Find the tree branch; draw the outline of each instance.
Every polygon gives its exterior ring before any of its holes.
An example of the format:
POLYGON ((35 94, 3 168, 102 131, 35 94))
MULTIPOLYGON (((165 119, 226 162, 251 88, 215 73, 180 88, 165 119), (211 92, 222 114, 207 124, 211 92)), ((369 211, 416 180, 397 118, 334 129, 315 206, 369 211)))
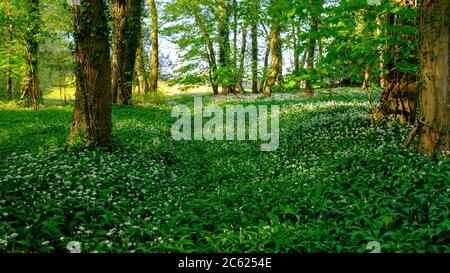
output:
POLYGON ((413 129, 411 131, 408 136, 403 145, 404 148, 408 148, 411 143, 413 140, 419 129, 422 122, 422 116, 420 115, 416 118, 413 129))

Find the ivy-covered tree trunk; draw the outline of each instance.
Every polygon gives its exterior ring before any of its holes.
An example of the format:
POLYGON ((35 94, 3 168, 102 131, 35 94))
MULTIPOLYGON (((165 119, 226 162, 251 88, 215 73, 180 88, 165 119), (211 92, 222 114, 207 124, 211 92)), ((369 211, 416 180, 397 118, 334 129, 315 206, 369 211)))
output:
POLYGON ((280 39, 281 25, 278 17, 281 15, 277 12, 279 9, 278 4, 279 6, 279 0, 271 0, 271 4, 274 9, 274 13, 272 16, 272 20, 270 39, 270 50, 272 55, 271 64, 266 83, 263 90, 263 96, 271 96, 273 90, 272 89, 274 85, 281 73, 282 65, 282 60, 280 47, 281 45, 280 39))
POLYGON ((105 11, 105 4, 103 0, 85 0, 81 2, 81 7, 73 7, 74 19, 74 31, 76 71, 75 69, 76 83, 75 104, 72 121, 69 143, 75 145, 82 143, 106 147, 110 147, 112 93, 111 92, 111 70, 108 23, 105 11))
MULTIPOLYGON (((388 72, 384 75, 385 81, 385 89, 380 99, 380 105, 375 113, 374 120, 377 123, 390 116, 394 117, 401 122, 408 123, 413 123, 416 117, 416 105, 415 98, 417 95, 417 90, 418 86, 415 72, 409 72, 405 64, 412 65, 417 62, 416 58, 410 56, 416 56, 415 52, 410 52, 411 45, 416 39, 416 34, 397 30, 391 32, 391 41, 388 42, 385 56, 389 61, 383 64, 388 72)), ((401 15, 395 14, 390 14, 388 24, 393 27, 397 27, 398 30, 402 25, 409 26, 414 26, 414 22, 407 22, 401 15)), ((396 0, 396 6, 404 8, 415 8, 415 1, 401 0, 396 0)))
POLYGON ((260 5, 259 0, 252 0, 252 8, 253 12, 251 18, 251 51, 252 59, 251 63, 252 77, 252 93, 258 93, 258 27, 258 23, 257 19, 260 5))
POLYGON ((25 34, 25 46, 24 57, 26 62, 26 66, 21 91, 21 98, 25 100, 26 104, 36 109, 38 109, 41 98, 39 75, 39 44, 38 37, 40 29, 40 19, 39 0, 27 0, 28 22, 27 30, 25 34))
POLYGON ((155 2, 155 0, 149 0, 150 9, 152 26, 151 27, 151 37, 152 45, 151 62, 150 67, 151 65, 151 77, 150 84, 149 88, 151 92, 157 92, 159 75, 159 58, 158 60, 159 52, 158 29, 158 14, 155 2))
POLYGON ((433 156, 439 153, 444 153, 448 155, 450 152, 450 75, 449 71, 450 63, 450 2, 447 0, 423 0, 420 9, 420 43, 419 47, 420 69, 420 75, 422 84, 420 94, 420 109, 422 118, 422 124, 419 131, 419 142, 417 147, 418 151, 429 156, 433 156))
POLYGON ((141 0, 113 0, 112 3, 113 27, 112 58, 112 88, 114 101, 120 105, 130 105, 132 96, 132 85, 137 47, 138 49, 138 39, 140 32, 140 28, 141 0))

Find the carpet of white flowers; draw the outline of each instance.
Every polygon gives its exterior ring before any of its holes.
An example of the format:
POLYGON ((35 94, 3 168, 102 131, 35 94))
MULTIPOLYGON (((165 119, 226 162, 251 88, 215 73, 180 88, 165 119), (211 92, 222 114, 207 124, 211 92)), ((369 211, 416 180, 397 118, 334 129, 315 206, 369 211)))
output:
MULTIPOLYGON (((281 108, 279 149, 274 152, 261 152, 259 143, 254 141, 173 141, 170 134, 170 128, 175 119, 170 117, 171 104, 165 104, 114 108, 113 150, 67 149, 65 144, 70 124, 72 106, 47 106, 41 111, 26 110, 0 103, 0 252, 270 252, 368 252, 367 242, 378 241, 382 252, 450 252, 449 220, 450 162, 448 158, 430 159, 414 153, 413 147, 406 149, 401 146, 411 127, 394 123, 371 126, 364 94, 357 90, 339 90, 346 96, 316 96, 308 99, 290 95, 266 99, 257 98, 205 99, 222 106, 228 103, 261 104, 278 104, 281 108)), ((178 103, 193 103, 191 96, 174 99, 178 103)))

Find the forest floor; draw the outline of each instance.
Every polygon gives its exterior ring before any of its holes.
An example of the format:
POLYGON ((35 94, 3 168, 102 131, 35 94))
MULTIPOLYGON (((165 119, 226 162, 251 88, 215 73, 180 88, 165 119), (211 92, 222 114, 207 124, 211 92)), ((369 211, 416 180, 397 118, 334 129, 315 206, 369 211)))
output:
POLYGON ((358 89, 338 89, 339 96, 324 94, 306 98, 291 94, 280 94, 270 99, 252 96, 224 97, 202 96, 205 103, 223 107, 228 104, 261 105, 279 105, 281 110, 279 148, 272 152, 260 152, 260 141, 174 141, 169 130, 176 119, 170 116, 173 103, 193 106, 193 95, 140 98, 142 104, 125 107, 113 106, 113 151, 83 149, 68 150, 65 143, 69 130, 73 105, 47 104, 39 111, 24 109, 13 104, 0 103, 0 252, 67 252, 68 242, 80 241, 82 252, 368 252, 367 243, 374 240, 381 245, 381 252, 449 252, 449 203, 450 159, 434 160, 414 153, 412 148, 404 149, 401 144, 411 130, 410 126, 394 123, 371 126, 365 93, 358 89))

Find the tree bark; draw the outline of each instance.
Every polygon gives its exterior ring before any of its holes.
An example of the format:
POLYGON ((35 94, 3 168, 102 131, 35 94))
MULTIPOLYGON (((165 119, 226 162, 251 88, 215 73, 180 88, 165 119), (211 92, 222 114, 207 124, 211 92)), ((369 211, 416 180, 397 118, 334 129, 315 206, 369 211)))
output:
POLYGON ((421 116, 423 116, 423 124, 420 128, 419 133, 419 139, 417 150, 422 153, 429 156, 434 156, 440 153, 450 154, 450 76, 449 72, 450 60, 450 2, 447 0, 423 0, 420 9, 420 42, 419 46, 420 74, 422 85, 420 93, 420 104, 421 116))
POLYGON ((111 69, 109 41, 108 21, 105 12, 105 5, 103 0, 85 0, 81 2, 81 7, 74 6, 72 9, 74 16, 74 38, 75 42, 76 80, 75 106, 74 108, 69 143, 74 145, 82 143, 105 147, 110 147, 112 95, 111 90, 111 69))
POLYGON ((158 14, 155 2, 155 0, 149 0, 151 16, 152 25, 151 30, 152 28, 151 36, 152 42, 151 65, 151 77, 150 84, 149 88, 151 92, 157 92, 158 85, 159 71, 159 61, 158 57, 159 51, 158 28, 158 14))
POLYGON ((271 4, 275 10, 275 14, 273 15, 272 22, 270 38, 270 46, 272 57, 271 62, 271 66, 269 71, 267 80, 263 90, 263 96, 271 96, 273 87, 278 78, 281 73, 282 64, 281 62, 280 37, 281 25, 278 17, 280 16, 279 11, 279 7, 277 7, 279 0, 271 0, 271 4))
POLYGON ((28 0, 29 24, 25 36, 26 43, 25 48, 24 57, 27 65, 24 76, 21 91, 21 98, 24 99, 27 105, 31 106, 37 110, 42 96, 41 96, 39 76, 39 45, 38 36, 40 29, 40 20, 39 0, 28 0))
POLYGON ((140 28, 141 0, 113 0, 112 3, 113 25, 113 45, 112 49, 113 53, 112 64, 112 79, 113 101, 120 105, 130 105, 132 96, 132 85, 137 48, 138 48, 138 39, 140 32, 140 28))

